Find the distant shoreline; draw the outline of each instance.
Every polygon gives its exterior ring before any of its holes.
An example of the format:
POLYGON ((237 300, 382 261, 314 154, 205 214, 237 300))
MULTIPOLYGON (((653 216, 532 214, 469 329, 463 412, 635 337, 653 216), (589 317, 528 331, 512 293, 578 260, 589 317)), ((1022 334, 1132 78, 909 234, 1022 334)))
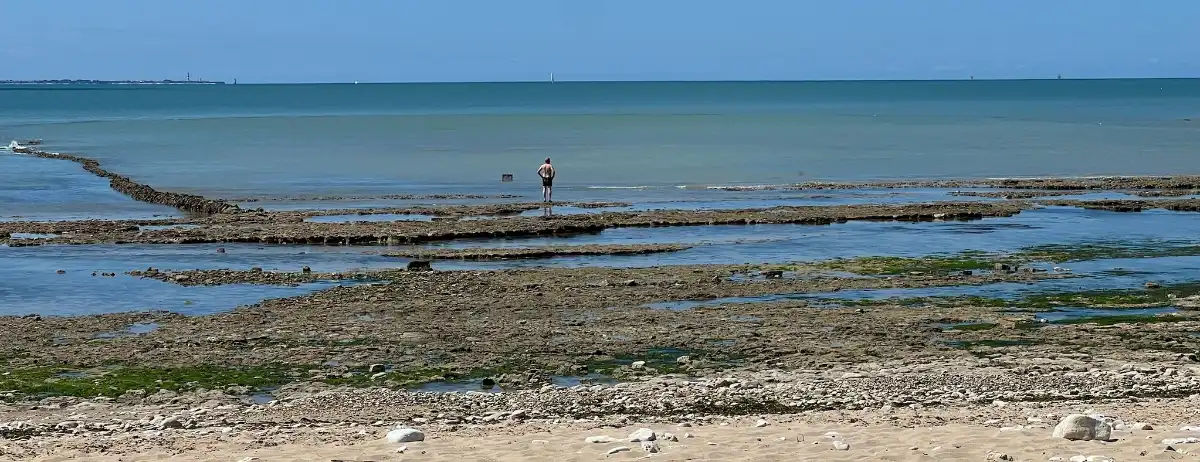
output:
POLYGON ((188 80, 183 81, 169 80, 98 80, 76 79, 48 79, 46 80, 0 80, 0 85, 223 85, 226 83, 222 81, 188 80))

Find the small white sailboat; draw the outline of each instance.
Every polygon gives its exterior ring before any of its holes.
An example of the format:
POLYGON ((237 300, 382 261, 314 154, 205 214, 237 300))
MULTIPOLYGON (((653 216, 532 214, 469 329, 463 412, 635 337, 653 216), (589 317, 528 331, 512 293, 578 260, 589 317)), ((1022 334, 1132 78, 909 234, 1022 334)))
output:
POLYGON ((555 73, 551 72, 549 78, 550 76, 549 82, 551 83, 555 83, 555 79, 554 74, 555 73))

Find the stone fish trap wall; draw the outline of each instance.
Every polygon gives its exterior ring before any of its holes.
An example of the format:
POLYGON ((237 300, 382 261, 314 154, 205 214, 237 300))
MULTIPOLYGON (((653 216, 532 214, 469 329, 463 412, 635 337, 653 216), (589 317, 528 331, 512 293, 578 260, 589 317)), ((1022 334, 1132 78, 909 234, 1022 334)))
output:
POLYGON ((186 212, 209 215, 221 213, 237 213, 242 210, 235 205, 223 201, 207 199, 201 196, 161 191, 156 190, 150 186, 138 183, 127 177, 107 171, 101 167, 98 161, 84 157, 43 151, 25 147, 14 149, 14 152, 31 155, 39 158, 65 160, 71 161, 81 164, 85 170, 103 178, 109 179, 111 188, 138 201, 170 206, 186 212))

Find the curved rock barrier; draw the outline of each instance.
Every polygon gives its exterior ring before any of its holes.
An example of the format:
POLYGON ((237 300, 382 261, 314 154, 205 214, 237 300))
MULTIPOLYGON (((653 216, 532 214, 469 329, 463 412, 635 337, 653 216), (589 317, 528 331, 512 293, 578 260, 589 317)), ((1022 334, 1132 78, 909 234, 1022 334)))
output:
POLYGON ((1058 200, 1040 201, 1041 204, 1053 206, 1066 206, 1097 210, 1103 210, 1119 212, 1139 212, 1151 209, 1160 209, 1181 212, 1200 212, 1200 199, 1178 199, 1144 200, 1132 199, 1128 200, 1095 200, 1091 201, 1081 200, 1058 200))
POLYGON ((159 191, 147 185, 136 182, 127 177, 106 170, 101 167, 98 161, 80 156, 48 152, 25 147, 16 149, 15 152, 26 154, 41 158, 50 159, 67 160, 81 164, 85 170, 110 181, 111 188, 138 201, 170 206, 185 212, 208 215, 222 213, 238 213, 241 209, 235 205, 222 201, 209 199, 196 195, 159 191))
POLYGON ((637 245, 602 245, 556 246, 521 248, 463 248, 459 249, 443 248, 428 248, 405 251, 385 253, 384 256, 394 257, 428 259, 452 259, 478 261, 524 259, 539 259, 572 256, 625 255, 636 255, 675 252, 689 249, 693 246, 676 244, 641 244, 637 245))
POLYGON ((227 284, 296 285, 321 281, 358 281, 363 282, 378 279, 378 274, 383 274, 387 271, 347 273, 277 272, 267 272, 257 268, 249 271, 230 270, 226 269, 213 270, 163 271, 152 268, 145 270, 128 271, 127 275, 177 284, 184 286, 214 286, 227 284))
POLYGON ((941 189, 952 188, 992 188, 1015 189, 1066 190, 1191 190, 1200 189, 1200 176, 1190 175, 1186 176, 1129 176, 1074 178, 1020 178, 1004 179, 895 181, 850 183, 814 182, 785 185, 726 186, 709 187, 709 189, 732 191, 799 190, 896 189, 919 188, 941 189))
MULTIPOLYGON (((203 224, 198 228, 127 232, 80 232, 67 236, 45 239, 30 239, 28 244, 51 243, 70 244, 111 243, 178 244, 232 242, 275 244, 341 245, 396 245, 459 239, 507 238, 594 233, 613 228, 777 224, 824 225, 855 220, 870 221, 903 221, 907 222, 965 220, 1011 216, 1034 206, 1028 202, 1006 201, 1002 202, 945 202, 910 204, 782 207, 755 209, 708 211, 663 210, 646 212, 615 212, 547 217, 517 217, 501 220, 366 222, 337 223, 279 222, 270 219, 271 213, 248 223, 203 224)), ((238 217, 251 214, 232 215, 238 217)))
POLYGON ((518 199, 525 196, 509 194, 486 195, 478 194, 387 194, 375 196, 294 196, 272 197, 249 197, 224 199, 228 202, 241 202, 245 203, 293 201, 302 202, 343 201, 376 200, 470 200, 493 199, 518 199))

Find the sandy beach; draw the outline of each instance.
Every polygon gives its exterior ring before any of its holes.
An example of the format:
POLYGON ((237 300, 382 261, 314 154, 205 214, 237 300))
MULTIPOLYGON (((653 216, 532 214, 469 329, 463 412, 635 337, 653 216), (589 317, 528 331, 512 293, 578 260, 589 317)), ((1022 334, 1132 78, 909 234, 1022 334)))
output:
MULTIPOLYGON (((1171 439, 1195 441, 1200 430, 1183 428, 1196 419, 1195 399, 1101 406, 1105 413, 1118 413, 1156 423, 1119 423, 1111 441, 1070 441, 1050 436, 1054 418, 1071 409, 1060 406, 989 406, 970 409, 884 409, 871 411, 762 416, 758 418, 715 418, 695 423, 623 422, 607 427, 594 422, 524 424, 513 423, 449 433, 429 432, 421 442, 388 443, 377 428, 340 428, 323 431, 301 428, 293 430, 296 440, 317 439, 325 442, 265 444, 253 435, 223 436, 218 433, 145 437, 141 445, 157 442, 170 446, 140 449, 133 453, 99 454, 63 449, 58 454, 25 460, 50 461, 85 460, 125 462, 163 460, 196 461, 388 461, 451 460, 484 461, 712 460, 733 461, 1058 461, 1197 460, 1199 443, 1171 443, 1171 439), (656 438, 649 453, 642 442, 630 442, 630 435, 643 429, 653 430, 656 438), (971 424, 962 422, 986 418, 985 422, 971 424)), ((68 448, 87 442, 68 438, 57 442, 68 448)))

